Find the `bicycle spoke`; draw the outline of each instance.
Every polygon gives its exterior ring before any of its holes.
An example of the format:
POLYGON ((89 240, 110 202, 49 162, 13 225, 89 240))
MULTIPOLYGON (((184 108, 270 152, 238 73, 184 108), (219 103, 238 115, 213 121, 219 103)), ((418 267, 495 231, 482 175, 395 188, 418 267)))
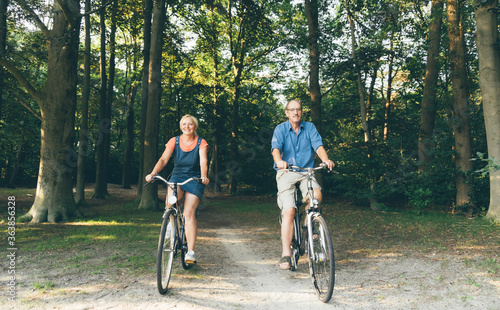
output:
POLYGON ((310 243, 312 240, 312 253, 309 253, 309 262, 311 277, 314 286, 319 299, 324 302, 328 302, 330 299, 333 292, 334 282, 335 276, 334 255, 333 247, 328 229, 324 220, 321 216, 315 216, 312 221, 312 230, 318 234, 318 239, 310 238, 310 243))
POLYGON ((173 259, 175 250, 175 239, 176 237, 174 223, 175 219, 175 215, 173 211, 168 211, 163 221, 161 230, 160 235, 157 258, 157 284, 159 292, 163 295, 167 293, 168 284, 171 276, 173 259), (170 224, 170 229, 167 229, 169 222, 170 224))

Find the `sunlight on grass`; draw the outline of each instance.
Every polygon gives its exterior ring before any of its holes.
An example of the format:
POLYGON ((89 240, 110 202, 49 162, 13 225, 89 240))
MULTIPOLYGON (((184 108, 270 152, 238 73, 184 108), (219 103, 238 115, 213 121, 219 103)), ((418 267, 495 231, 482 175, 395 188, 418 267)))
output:
POLYGON ((71 235, 73 236, 68 236, 67 239, 71 239, 86 240, 115 240, 117 239, 116 236, 112 235, 71 235))
POLYGON ((378 249, 359 249, 355 250, 349 250, 345 252, 352 254, 361 255, 364 257, 369 258, 386 257, 390 257, 394 258, 403 256, 403 254, 394 252, 385 252, 384 250, 378 249))
POLYGON ((132 225, 136 225, 135 223, 129 222, 118 222, 113 220, 113 221, 93 220, 88 220, 90 221, 80 222, 64 223, 64 225, 75 226, 89 226, 98 225, 117 226, 132 225))

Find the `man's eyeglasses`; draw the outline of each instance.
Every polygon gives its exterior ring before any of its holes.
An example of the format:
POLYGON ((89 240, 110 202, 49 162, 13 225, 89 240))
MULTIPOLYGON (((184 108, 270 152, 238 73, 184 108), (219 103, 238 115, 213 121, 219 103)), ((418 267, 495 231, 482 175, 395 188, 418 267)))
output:
POLYGON ((287 111, 294 112, 300 112, 303 110, 301 108, 297 108, 295 109, 287 109, 287 111))

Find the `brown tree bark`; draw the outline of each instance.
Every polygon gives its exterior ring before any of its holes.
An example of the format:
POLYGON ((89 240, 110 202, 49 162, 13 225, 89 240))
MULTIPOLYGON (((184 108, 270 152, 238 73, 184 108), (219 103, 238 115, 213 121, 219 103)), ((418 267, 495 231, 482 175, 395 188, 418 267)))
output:
POLYGON ((144 13, 144 32, 143 58, 142 86, 141 97, 141 113, 140 122, 139 145, 139 166, 137 191, 137 195, 136 199, 140 201, 142 194, 144 178, 147 173, 144 172, 144 139, 147 116, 148 96, 149 63, 150 61, 151 35, 151 22, 153 6, 153 0, 145 0, 144 13))
POLYGON ((12 63, 0 57, 0 64, 10 71, 20 83, 34 98, 40 106, 42 119, 41 126, 41 136, 40 163, 35 201, 27 214, 19 218, 19 220, 30 220, 36 223, 65 221, 78 214, 78 210, 72 193, 72 172, 75 166, 73 155, 74 123, 76 104, 77 68, 80 19, 81 19, 79 1, 73 0, 56 0, 53 8, 52 30, 47 27, 30 7, 23 1, 17 2, 34 21, 45 37, 48 55, 46 82, 42 91, 37 90, 12 63))
POLYGON ((385 110, 384 121, 383 140, 386 141, 389 133, 390 114, 391 110, 392 98, 392 86, 394 75, 393 77, 394 55, 394 34, 395 33, 391 32, 390 39, 390 44, 388 69, 387 92, 384 109, 385 110))
MULTIPOLYGON (((479 65, 479 79, 482 96, 488 149, 488 155, 498 161, 500 160, 500 52, 498 48, 500 44, 498 33, 498 12, 497 8, 499 4, 497 0, 493 1, 476 1, 476 7, 475 11, 477 28, 476 33, 476 41, 478 53, 479 65)), ((490 202, 487 217, 493 220, 500 221, 500 171, 490 171, 490 202)))
MULTIPOLYGON (((77 175, 75 201, 79 206, 86 205, 85 194, 85 178, 86 158, 89 156, 90 152, 88 140, 89 137, 88 132, 88 112, 90 89, 90 50, 91 46, 90 27, 90 15, 87 14, 84 19, 85 21, 85 29, 84 74, 84 82, 82 92, 81 117, 78 154, 77 175)), ((91 10, 91 4, 90 0, 85 0, 85 11, 88 12, 91 10)))
POLYGON ((242 36, 245 30, 243 21, 241 19, 239 26, 241 27, 237 36, 233 36, 233 32, 232 9, 233 11, 232 1, 229 1, 228 5, 229 23, 228 34, 231 53, 233 74, 234 74, 232 101, 231 126, 230 149, 230 154, 233 165, 228 165, 229 181, 228 187, 230 195, 236 193, 238 181, 237 176, 237 170, 231 168, 237 167, 239 161, 238 142, 239 121, 240 87, 243 68, 243 63, 247 50, 247 41, 242 36))
POLYGON ((470 204, 470 199, 469 195, 470 187, 467 183, 468 178, 466 173, 472 171, 471 150, 471 141, 468 106, 467 78, 465 58, 466 49, 461 16, 460 12, 463 7, 462 0, 448 0, 447 5, 448 33, 450 49, 451 65, 451 75, 453 91, 453 124, 455 143, 454 142, 455 154, 455 163, 457 171, 456 182, 456 206, 458 207, 470 204))
POLYGON ((106 36, 105 13, 105 8, 102 8, 100 12, 100 70, 101 84, 100 93, 99 116, 100 120, 99 123, 99 131, 97 145, 97 150, 96 177, 93 198, 100 199, 105 199, 107 192, 106 160, 106 146, 107 136, 109 135, 110 121, 107 114, 108 109, 106 101, 107 97, 107 83, 106 60, 106 36))
POLYGON ((221 157, 220 152, 221 134, 223 131, 223 123, 221 117, 222 109, 220 108, 221 103, 219 99, 220 95, 219 90, 221 87, 219 77, 219 36, 216 23, 214 19, 214 7, 210 6, 210 12, 212 17, 211 32, 209 37, 211 38, 211 52, 214 73, 213 74, 213 105, 214 107, 212 117, 213 115, 213 120, 214 132, 212 138, 212 149, 211 160, 209 168, 209 176, 211 180, 209 185, 215 193, 219 193, 221 189, 220 166, 221 157))
POLYGON ((126 134, 126 142, 123 160, 122 165, 122 178, 121 187, 125 189, 131 189, 130 170, 130 166, 132 159, 133 152, 134 146, 134 111, 133 107, 137 90, 137 86, 131 86, 131 87, 127 101, 126 121, 127 125, 126 134))
MULTIPOLYGON (((144 171, 146 174, 151 172, 158 158, 157 152, 159 125, 160 104, 162 88, 161 85, 161 61, 162 43, 165 20, 165 13, 166 9, 164 0, 156 0, 154 3, 153 16, 149 70, 148 89, 148 102, 146 123, 144 141, 144 171)), ((140 199, 139 209, 143 209, 154 210, 159 209, 158 195, 157 186, 154 184, 144 188, 140 199)))
MULTIPOLYGON (((6 49, 7 27, 7 14, 8 0, 0 0, 0 57, 4 57, 6 49)), ((5 73, 3 67, 0 67, 0 121, 2 120, 3 110, 3 95, 2 97, 4 86, 4 77, 5 73)))
POLYGON ((105 178, 104 183, 106 195, 108 195, 107 186, 108 181, 111 174, 110 169, 110 164, 111 133, 112 113, 112 108, 115 95, 114 89, 116 66, 116 39, 117 21, 118 1, 114 0, 112 4, 111 11, 111 26, 109 40, 109 73, 106 98, 106 116, 109 123, 108 133, 104 135, 104 174, 105 178))
POLYGON ((434 149, 433 130, 434 132, 436 109, 436 98, 439 69, 439 63, 438 59, 440 46, 443 4, 443 0, 433 0, 431 4, 431 22, 429 28, 427 58, 426 71, 424 81, 424 90, 421 108, 421 116, 418 149, 418 171, 427 171, 433 156, 434 149))
POLYGON ((308 30, 309 34, 308 38, 309 60, 309 79, 310 97, 311 119, 320 134, 322 133, 321 101, 322 97, 319 79, 320 63, 319 65, 320 53, 318 42, 320 33, 319 32, 318 9, 319 4, 317 0, 305 0, 305 8, 308 25, 308 30))

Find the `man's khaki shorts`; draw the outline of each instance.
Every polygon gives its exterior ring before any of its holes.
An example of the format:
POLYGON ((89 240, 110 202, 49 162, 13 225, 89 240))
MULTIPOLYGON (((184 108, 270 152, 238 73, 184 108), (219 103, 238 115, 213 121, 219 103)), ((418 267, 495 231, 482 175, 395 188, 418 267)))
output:
MULTIPOLYGON (((302 193, 302 197, 307 197, 308 192, 307 189, 307 178, 305 174, 295 172, 283 171, 277 171, 276 179, 278 190, 277 198, 277 202, 282 214, 288 209, 295 207, 294 193, 295 189, 295 184, 300 181, 300 189, 302 193)), ((321 190, 321 187, 313 175, 312 183, 314 188, 321 190)))

